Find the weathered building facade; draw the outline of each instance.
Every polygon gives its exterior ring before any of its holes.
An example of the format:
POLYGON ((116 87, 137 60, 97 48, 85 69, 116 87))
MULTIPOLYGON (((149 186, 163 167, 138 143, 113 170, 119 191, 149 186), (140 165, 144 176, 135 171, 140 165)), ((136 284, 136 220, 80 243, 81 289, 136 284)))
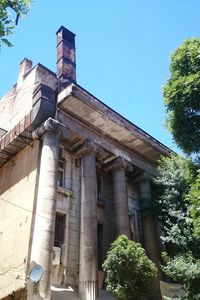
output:
MULTIPOLYGON (((120 234, 125 234, 130 238, 143 244, 149 257, 159 266, 160 253, 159 226, 150 213, 151 200, 150 179, 157 174, 157 160, 160 155, 169 156, 170 150, 139 128, 122 117, 77 84, 76 79, 75 35, 62 26, 57 33, 57 74, 40 64, 33 67, 31 61, 24 59, 21 64, 17 84, 0 101, 0 244, 1 251, 0 262, 0 299, 12 299, 12 295, 17 299, 60 299, 59 293, 51 292, 51 286, 70 287, 77 291, 81 300, 99 300, 98 283, 100 287, 101 265, 112 241, 120 234), (35 265, 41 265, 43 272, 42 277, 36 284, 30 280, 29 273, 35 265)), ((150 299, 160 299, 159 284, 159 273, 151 289, 150 299)))

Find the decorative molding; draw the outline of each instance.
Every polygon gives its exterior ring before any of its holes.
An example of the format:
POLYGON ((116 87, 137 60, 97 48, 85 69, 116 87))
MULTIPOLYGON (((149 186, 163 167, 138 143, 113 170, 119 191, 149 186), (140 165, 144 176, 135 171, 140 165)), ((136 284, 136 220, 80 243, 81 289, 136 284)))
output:
POLYGON ((126 161, 120 157, 117 158, 111 162, 105 167, 105 171, 107 172, 112 171, 119 169, 123 169, 128 172, 132 172, 134 168, 133 169, 133 165, 129 162, 126 161))
POLYGON ((79 157, 89 153, 93 152, 97 153, 98 146, 92 141, 87 139, 81 146, 74 150, 74 152, 73 152, 75 156, 79 156, 79 157))
POLYGON ((58 186, 57 188, 57 192, 65 195, 68 197, 72 196, 72 191, 67 189, 63 187, 58 186))
POLYGON ((40 139, 43 134, 48 131, 55 131, 59 132, 59 126, 65 127, 65 125, 64 125, 58 121, 52 118, 48 118, 41 126, 36 128, 32 133, 32 135, 33 139, 37 140, 40 139))
POLYGON ((153 177, 152 175, 144 171, 142 172, 134 178, 131 180, 131 182, 132 184, 137 183, 144 181, 151 181, 153 177))

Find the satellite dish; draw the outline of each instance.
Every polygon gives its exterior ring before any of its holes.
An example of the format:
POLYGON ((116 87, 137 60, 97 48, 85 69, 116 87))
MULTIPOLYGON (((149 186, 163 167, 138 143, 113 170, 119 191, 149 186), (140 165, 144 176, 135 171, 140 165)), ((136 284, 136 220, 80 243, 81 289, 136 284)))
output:
POLYGON ((42 278, 43 274, 43 268, 39 265, 35 265, 31 270, 29 274, 29 277, 32 282, 37 283, 42 278))

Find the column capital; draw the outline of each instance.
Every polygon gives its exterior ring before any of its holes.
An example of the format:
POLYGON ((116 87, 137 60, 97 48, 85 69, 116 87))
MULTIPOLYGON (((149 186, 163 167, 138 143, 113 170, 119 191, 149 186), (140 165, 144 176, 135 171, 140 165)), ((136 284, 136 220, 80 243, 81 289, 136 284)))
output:
POLYGON ((62 126, 66 127, 58 121, 52 118, 48 118, 41 126, 36 128, 32 133, 32 135, 33 139, 38 140, 36 139, 40 139, 45 132, 50 131, 59 132, 59 130, 60 132, 59 127, 62 126))
POLYGON ((109 163, 108 164, 105 168, 106 173, 107 172, 111 171, 111 172, 115 170, 123 169, 128 172, 132 172, 133 170, 133 166, 130 162, 126 161, 122 158, 121 157, 117 157, 116 159, 109 163))
POLYGON ((132 183, 138 183, 146 181, 148 181, 152 180, 153 176, 145 171, 142 172, 134 178, 132 179, 132 183))
POLYGON ((142 174, 135 179, 137 180, 133 182, 135 183, 136 181, 138 183, 140 198, 140 204, 142 215, 142 217, 147 216, 145 215, 151 214, 152 205, 152 201, 151 188, 150 182, 152 178, 153 177, 149 174, 145 172, 142 173, 144 174, 142 174))
POLYGON ((74 150, 75 157, 76 156, 84 156, 85 154, 92 153, 96 153, 98 148, 96 144, 92 141, 87 139, 81 146, 74 150))

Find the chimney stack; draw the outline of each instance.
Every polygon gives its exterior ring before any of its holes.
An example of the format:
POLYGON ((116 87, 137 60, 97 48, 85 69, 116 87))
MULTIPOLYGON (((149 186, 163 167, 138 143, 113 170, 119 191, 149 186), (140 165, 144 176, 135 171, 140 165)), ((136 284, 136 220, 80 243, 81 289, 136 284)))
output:
POLYGON ((57 77, 62 80, 67 80, 70 82, 76 82, 76 67, 75 46, 75 34, 70 31, 64 27, 62 25, 59 30, 58 30, 56 34, 57 34, 57 77))
POLYGON ((17 89, 21 88, 21 87, 23 83, 24 77, 27 73, 27 72, 31 70, 32 66, 32 61, 26 58, 24 58, 20 64, 18 79, 17 85, 17 89))

